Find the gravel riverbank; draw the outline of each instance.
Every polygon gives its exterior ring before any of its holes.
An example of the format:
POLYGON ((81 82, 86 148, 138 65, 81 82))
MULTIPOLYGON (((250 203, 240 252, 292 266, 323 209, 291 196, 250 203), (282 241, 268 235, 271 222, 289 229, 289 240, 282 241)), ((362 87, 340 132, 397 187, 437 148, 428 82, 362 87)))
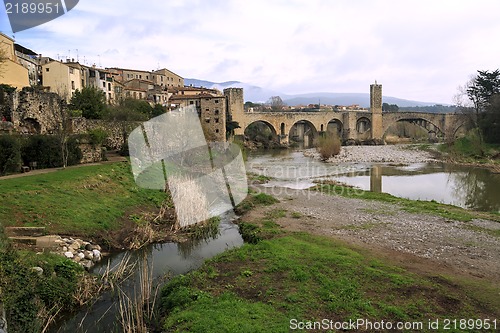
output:
MULTIPOLYGON (((339 155, 330 158, 327 162, 332 163, 346 163, 350 162, 355 163, 367 162, 372 163, 389 163, 406 164, 417 163, 434 162, 438 161, 429 152, 416 149, 416 146, 412 145, 383 145, 379 146, 343 146, 339 155)), ((308 149, 304 151, 304 156, 311 157, 319 160, 320 156, 316 149, 308 149)))

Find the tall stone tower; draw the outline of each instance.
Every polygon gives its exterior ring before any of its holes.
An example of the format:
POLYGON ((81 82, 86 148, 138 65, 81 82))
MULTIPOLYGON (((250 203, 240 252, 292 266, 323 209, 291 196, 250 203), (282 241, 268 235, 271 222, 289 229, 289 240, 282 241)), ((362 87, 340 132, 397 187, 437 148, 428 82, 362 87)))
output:
POLYGON ((243 88, 227 88, 223 90, 226 101, 226 114, 228 121, 238 121, 241 128, 235 129, 235 134, 236 136, 244 134, 244 130, 245 124, 241 123, 244 118, 244 105, 243 88))
POLYGON ((370 109, 372 116, 372 126, 371 131, 372 139, 378 141, 382 141, 383 137, 382 111, 382 85, 375 83, 370 85, 370 109))

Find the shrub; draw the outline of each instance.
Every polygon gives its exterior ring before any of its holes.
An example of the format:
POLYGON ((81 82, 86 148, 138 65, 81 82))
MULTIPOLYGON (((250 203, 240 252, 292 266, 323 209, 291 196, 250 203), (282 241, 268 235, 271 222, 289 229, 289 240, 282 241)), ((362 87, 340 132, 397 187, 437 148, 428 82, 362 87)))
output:
POLYGON ((329 132, 327 132, 324 136, 320 138, 318 144, 317 149, 320 154, 322 161, 326 161, 331 157, 339 154, 341 149, 341 144, 340 140, 337 135, 329 132))
MULTIPOLYGON (((26 139, 21 150, 23 162, 27 165, 31 162, 37 162, 37 168, 47 168, 60 167, 63 165, 62 161, 61 144, 58 137, 45 135, 33 135, 26 139)), ((82 157, 82 153, 79 147, 76 137, 70 137, 67 142, 68 156, 68 165, 78 164, 82 157)))
POLYGON ((0 135, 0 175, 4 175, 7 173, 12 173, 19 172, 21 165, 21 149, 19 139, 16 137, 8 135, 0 135))
POLYGON ((97 129, 93 129, 88 132, 90 139, 90 143, 94 146, 103 145, 103 144, 108 137, 108 133, 104 130, 100 128, 95 128, 97 129))

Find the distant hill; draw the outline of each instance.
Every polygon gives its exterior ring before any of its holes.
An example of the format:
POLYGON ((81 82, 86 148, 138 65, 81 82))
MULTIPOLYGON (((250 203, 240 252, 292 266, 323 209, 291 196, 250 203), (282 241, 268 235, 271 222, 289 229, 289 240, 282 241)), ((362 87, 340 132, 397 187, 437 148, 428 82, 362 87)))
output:
MULTIPOLYGON (((230 81, 218 83, 204 80, 192 79, 187 78, 184 85, 202 86, 208 88, 213 88, 221 90, 230 87, 244 88, 244 97, 245 101, 251 101, 255 103, 264 103, 272 96, 280 96, 287 105, 300 105, 317 104, 321 101, 321 104, 338 105, 348 105, 357 104, 363 107, 369 107, 370 103, 370 97, 369 93, 336 93, 324 92, 301 94, 289 95, 260 87, 237 81, 230 81)), ((385 103, 398 105, 400 108, 405 107, 426 107, 436 105, 434 103, 415 101, 403 99, 387 96, 383 96, 383 102, 385 103)), ((421 109, 420 112, 428 112, 421 109)))
POLYGON ((244 89, 244 97, 245 101, 251 101, 257 103, 263 103, 267 101, 271 96, 283 96, 283 94, 279 92, 267 89, 237 81, 230 81, 218 83, 209 81, 194 79, 185 79, 185 85, 202 86, 208 88, 213 88, 222 91, 223 89, 231 87, 242 88, 244 89))

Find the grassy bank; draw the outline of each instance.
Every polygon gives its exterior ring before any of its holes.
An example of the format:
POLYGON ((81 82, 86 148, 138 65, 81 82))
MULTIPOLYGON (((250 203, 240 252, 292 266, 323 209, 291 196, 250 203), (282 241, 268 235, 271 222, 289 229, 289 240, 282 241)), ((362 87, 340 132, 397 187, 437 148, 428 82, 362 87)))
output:
MULTIPOLYGON (((287 232, 279 228, 275 221, 288 212, 275 210, 262 219, 249 222, 241 229, 245 239, 254 239, 254 244, 246 244, 240 248, 228 251, 205 263, 202 268, 189 274, 176 277, 162 289, 161 308, 165 317, 163 326, 166 331, 188 332, 287 332, 298 322, 318 321, 326 318, 335 322, 362 319, 374 321, 409 322, 422 322, 425 332, 429 319, 460 318, 499 318, 500 301, 496 297, 489 298, 469 292, 450 277, 417 275, 378 259, 366 251, 354 248, 328 238, 301 233, 287 232)), ((479 286, 491 295, 496 295, 500 290, 485 286, 479 286)))
POLYGON ((439 150, 450 162, 465 164, 482 166, 492 168, 493 170, 500 171, 500 144, 494 144, 480 143, 477 137, 469 134, 468 136, 460 138, 449 144, 443 144, 439 146, 439 150))
MULTIPOLYGON (((0 298, 6 310, 9 332, 41 332, 57 315, 77 308, 90 297, 97 296, 84 292, 88 281, 81 266, 59 255, 44 252, 39 254, 29 251, 22 251, 13 249, 3 233, 3 226, 43 226, 50 233, 97 238, 102 240, 111 238, 110 233, 114 232, 136 230, 132 227, 143 222, 142 213, 157 209, 168 196, 165 192, 141 189, 135 183, 128 163, 111 164, 75 167, 50 173, 7 179, 0 179, 0 263, 0 298)), ((127 237, 133 237, 131 233, 127 231, 127 237)))
POLYGON ((69 311, 78 307, 83 296, 79 294, 80 281, 84 273, 82 267, 74 262, 58 255, 52 254, 42 254, 38 255, 29 251, 15 251, 6 246, 2 238, 3 245, 0 250, 0 299, 3 303, 6 313, 9 332, 38 333, 48 326, 57 314, 63 311, 69 311), (37 272, 33 267, 43 270, 37 272))
POLYGON ((164 192, 139 188, 134 182, 129 163, 121 163, 71 168, 51 173, 35 175, 11 179, 0 179, 0 220, 4 226, 43 226, 51 233, 71 234, 80 236, 101 234, 105 231, 120 229, 121 225, 120 219, 127 212, 132 212, 140 207, 145 210, 159 207, 166 196, 164 192))

